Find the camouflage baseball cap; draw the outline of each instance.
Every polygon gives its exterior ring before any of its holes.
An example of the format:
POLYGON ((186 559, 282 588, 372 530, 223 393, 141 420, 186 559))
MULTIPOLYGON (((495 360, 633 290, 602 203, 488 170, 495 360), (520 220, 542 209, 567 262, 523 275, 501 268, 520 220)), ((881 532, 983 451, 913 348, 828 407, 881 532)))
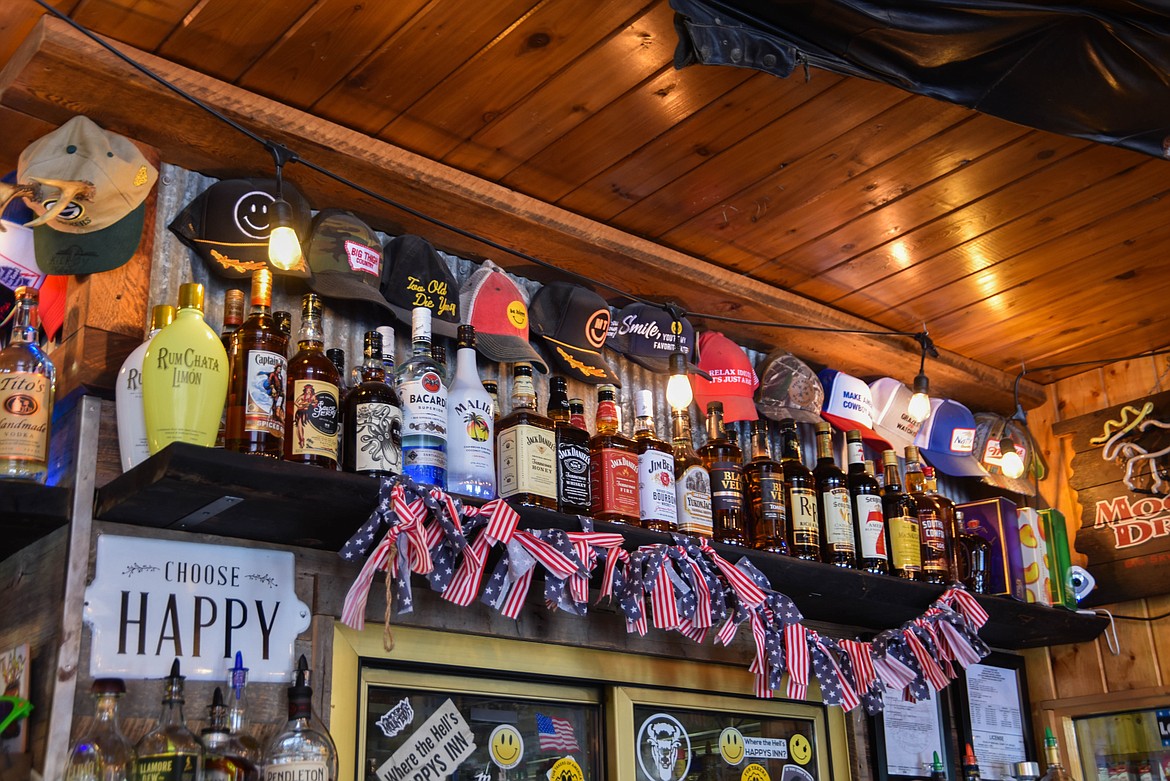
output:
POLYGON ((312 274, 308 282, 311 289, 324 297, 368 301, 389 310, 389 306, 379 291, 383 261, 382 245, 374 231, 352 213, 338 209, 324 209, 314 217, 306 252, 306 260, 312 274))

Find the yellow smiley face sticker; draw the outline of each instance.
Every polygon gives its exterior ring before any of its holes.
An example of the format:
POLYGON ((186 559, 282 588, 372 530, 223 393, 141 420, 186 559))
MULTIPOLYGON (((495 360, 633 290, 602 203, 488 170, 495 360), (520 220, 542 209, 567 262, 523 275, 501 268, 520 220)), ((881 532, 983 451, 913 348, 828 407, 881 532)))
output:
POLYGON ((523 739, 516 727, 506 724, 501 724, 494 728, 489 739, 489 753, 492 760, 499 768, 506 770, 516 767, 521 761, 524 751, 523 739))
POLYGON ((728 727, 721 731, 718 746, 719 752, 724 761, 731 765, 739 765, 745 757, 745 744, 743 736, 737 729, 728 727))
POLYGON ((793 735, 789 742, 789 747, 790 755, 798 764, 803 765, 807 764, 811 760, 812 754, 812 748, 808 739, 804 735, 793 735))
POLYGON ((506 315, 508 320, 512 326, 518 329, 527 329, 528 325, 528 318, 527 309, 523 301, 515 300, 508 304, 506 311, 506 315))
POLYGON ((741 781, 770 781, 770 776, 765 768, 761 765, 757 763, 751 763, 746 766, 741 774, 741 781))

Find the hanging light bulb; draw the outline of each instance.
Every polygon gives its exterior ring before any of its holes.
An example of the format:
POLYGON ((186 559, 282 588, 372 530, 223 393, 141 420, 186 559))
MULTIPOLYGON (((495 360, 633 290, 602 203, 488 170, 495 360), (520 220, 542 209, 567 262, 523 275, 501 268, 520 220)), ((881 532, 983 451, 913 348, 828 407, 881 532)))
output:
POLYGON ((1024 472, 1024 464, 1022 459, 1015 448, 1015 444, 1010 436, 1005 436, 1000 439, 999 444, 1001 453, 1000 462, 1000 467, 1004 475, 1010 478, 1018 478, 1022 476, 1024 472))
POLYGON ((669 361, 670 375, 667 386, 666 393, 667 400, 670 406, 675 409, 688 409, 693 399, 693 392, 687 375, 686 356, 680 352, 671 353, 669 361))
POLYGON ((268 255, 270 263, 278 269, 287 270, 295 267, 302 262, 303 256, 300 240, 295 231, 291 226, 292 218, 292 212, 290 204, 282 198, 278 198, 273 205, 273 227, 270 233, 268 255))
POLYGON ((915 378, 913 385, 913 394, 907 406, 907 414, 918 423, 925 421, 931 413, 931 404, 929 394, 929 382, 927 376, 923 373, 919 373, 915 378))

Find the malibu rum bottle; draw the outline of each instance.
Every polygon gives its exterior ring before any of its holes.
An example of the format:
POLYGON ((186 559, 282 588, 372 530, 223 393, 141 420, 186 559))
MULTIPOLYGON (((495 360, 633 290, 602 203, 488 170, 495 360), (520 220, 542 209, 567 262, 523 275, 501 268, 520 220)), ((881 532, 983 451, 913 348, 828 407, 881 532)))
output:
POLYGON ((675 462, 675 486, 679 525, 678 530, 685 534, 711 539, 713 533, 711 485, 709 472, 693 448, 689 410, 676 408, 672 410, 672 446, 675 462))
POLYGON ((674 456, 670 445, 656 437, 653 414, 653 393, 649 390, 639 390, 635 395, 635 441, 637 445, 638 467, 639 517, 643 528, 659 531, 675 531, 678 526, 674 456))
POLYGON ((888 542, 882 504, 881 489, 877 481, 869 472, 872 463, 865 460, 861 433, 857 429, 846 432, 849 469, 847 481, 851 499, 858 543, 857 556, 857 568, 873 574, 889 574, 888 542))
POLYGON ((912 497, 902 491, 897 455, 894 450, 885 450, 882 455, 885 477, 882 500, 891 548, 891 574, 905 579, 917 581, 921 579, 922 564, 918 512, 918 506, 912 497))
POLYGON ((789 529, 791 556, 802 559, 816 561, 821 560, 820 531, 817 508, 816 481, 811 471, 803 464, 801 446, 796 421, 786 418, 780 423, 781 446, 781 463, 783 467, 785 499, 789 529))
POLYGON ((616 386, 601 384, 598 388, 598 403, 596 417, 596 433, 590 440, 591 512, 594 519, 639 525, 638 466, 637 450, 634 441, 622 433, 616 386))
POLYGON ((745 503, 748 519, 748 543, 754 548, 788 555, 790 551, 788 541, 786 511, 784 501, 783 466, 772 459, 768 438, 768 427, 766 419, 761 418, 751 422, 751 459, 743 468, 747 498, 745 503))
POLYGON ((298 341, 298 351, 288 363, 288 379, 285 421, 284 460, 333 470, 337 468, 339 438, 339 390, 340 378, 336 368, 323 351, 323 330, 320 298, 314 293, 307 293, 302 300, 302 320, 298 341))
POLYGON ((833 453, 831 425, 827 423, 818 423, 816 427, 817 450, 818 460, 813 472, 816 481, 821 537, 822 561, 839 567, 852 568, 856 565, 856 552, 854 532, 854 524, 847 478, 836 464, 833 453))
POLYGON ((727 436, 723 420, 723 402, 713 401, 708 403, 706 421, 708 441, 697 451, 711 477, 712 515, 715 541, 747 546, 748 538, 744 507, 743 455, 739 445, 727 436))
POLYGON ((492 402, 480 379, 477 367, 475 329, 470 325, 459 325, 455 373, 448 393, 448 450, 447 491, 460 496, 485 501, 496 498, 496 485, 494 442, 495 421, 492 411, 492 402))
POLYGON ((377 330, 364 333, 363 344, 363 362, 360 368, 360 381, 346 396, 343 420, 343 464, 346 471, 378 477, 387 477, 402 472, 401 430, 403 414, 399 397, 387 380, 382 354, 382 336, 377 330))
POLYGON ((548 417, 554 422, 556 443, 558 511, 569 514, 588 515, 591 509, 589 436, 588 432, 572 424, 571 406, 567 394, 567 379, 562 376, 552 376, 549 381, 548 417))
POLYGON ((288 340, 278 328, 271 312, 273 275, 267 268, 253 272, 251 287, 251 311, 248 317, 231 336, 229 353, 231 370, 229 382, 225 449, 280 459, 283 452, 283 439, 285 431, 285 416, 288 340))
POLYGON ((925 494, 925 478, 918 448, 912 445, 905 448, 906 464, 905 478, 906 490, 915 501, 918 511, 922 564, 921 581, 936 584, 945 584, 950 576, 951 568, 949 557, 949 534, 947 528, 947 519, 943 518, 939 505, 925 494))
POLYGON ((161 713, 158 725, 139 740, 136 746, 134 781, 196 781, 201 751, 200 741, 187 727, 182 708, 184 701, 184 677, 180 675, 178 658, 173 663, 169 676, 165 679, 161 713))
POLYGON ((539 413, 531 363, 516 363, 513 368, 512 411, 498 422, 496 438, 497 462, 497 489, 500 497, 508 499, 510 504, 535 506, 553 510, 557 508, 557 476, 555 426, 551 419, 539 413))
POLYGON ((119 371, 115 392, 116 413, 120 452, 123 471, 127 471, 150 456, 150 449, 146 431, 142 384, 142 373, 145 354, 151 340, 164 327, 173 321, 176 309, 170 305, 156 305, 152 310, 150 328, 146 340, 127 357, 119 371))

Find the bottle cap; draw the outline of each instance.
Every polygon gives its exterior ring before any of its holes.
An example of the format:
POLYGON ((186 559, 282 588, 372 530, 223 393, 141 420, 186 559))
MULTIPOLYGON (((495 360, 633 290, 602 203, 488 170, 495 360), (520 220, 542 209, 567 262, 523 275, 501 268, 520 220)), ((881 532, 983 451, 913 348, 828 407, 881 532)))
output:
POLYGON ((797 427, 796 421, 791 418, 786 418, 781 420, 779 426, 782 431, 790 430, 795 431, 797 427))
POLYGON ((381 335, 382 341, 382 354, 383 360, 394 360, 394 329, 390 326, 378 326, 375 330, 381 335))
POLYGON ((498 385, 496 381, 486 380, 482 382, 482 384, 486 392, 490 394, 498 394, 498 385))
POLYGON ((862 442, 862 433, 858 429, 853 429, 846 432, 846 441, 850 443, 858 443, 862 442))
POLYGON ((653 391, 646 389, 636 391, 634 399, 635 413, 636 417, 653 417, 653 391))
POLYGON ((174 320, 175 312, 175 307, 169 304, 161 304, 153 307, 151 315, 151 319, 150 330, 157 330, 162 328, 169 324, 174 320))
POLYGON ((302 318, 306 319, 311 318, 320 318, 321 314, 321 301, 319 297, 316 293, 306 293, 302 299, 302 318))
POLYGON ((827 434, 831 435, 832 429, 831 425, 827 422, 815 423, 815 428, 817 435, 827 434))
POLYGON ((197 309, 202 311, 204 306, 204 297, 205 293, 203 284, 197 283, 182 283, 180 287, 178 301, 178 305, 179 309, 197 309))
POLYGON ((945 767, 941 760, 937 751, 933 751, 933 760, 931 766, 932 773, 938 773, 945 772, 945 767))
POLYGON ((430 309, 426 307, 415 307, 412 311, 412 339, 431 341, 431 322, 432 314, 430 309))
POLYGON ((977 766, 977 761, 971 744, 967 743, 965 746, 965 752, 963 760, 963 766, 977 766))
POLYGON ((891 466, 889 465, 897 466, 898 462, 897 452, 893 450, 885 450, 882 454, 882 462, 884 466, 891 466))
POLYGON ((1040 768, 1037 762, 1027 762, 1013 763, 1013 771, 1012 775, 1017 779, 1023 779, 1030 778, 1034 779, 1040 777, 1040 768))
POLYGON ((38 299, 38 290, 30 286, 19 286, 13 292, 16 301, 21 301, 25 300, 36 303, 38 299))
POLYGON ((752 434, 765 433, 766 435, 768 428, 768 418, 761 416, 755 420, 751 421, 749 425, 752 434))
POLYGON ((251 287, 251 306, 271 306, 273 283, 273 276, 271 271, 267 268, 260 268, 253 272, 251 287))
POLYGON ((530 363, 516 363, 513 367, 513 377, 533 377, 533 369, 530 363))
POLYGON ((94 680, 91 685, 91 692, 94 694, 115 694, 120 695, 126 693, 126 687, 122 678, 100 678, 94 680))
POLYGON ((905 457, 907 461, 912 461, 916 462, 920 461, 920 453, 918 447, 913 445, 905 446, 905 457))
POLYGON ((611 401, 616 400, 616 385, 608 384, 597 385, 598 399, 600 401, 606 400, 611 401))
POLYGON ((1051 727, 1046 727, 1044 741, 1045 747, 1057 747, 1057 741, 1052 731, 1051 727))
POLYGON ((237 327, 243 322, 245 305, 245 295, 243 291, 233 288, 225 291, 224 300, 223 320, 224 330, 232 326, 237 327))
POLYGON ((183 702, 183 690, 185 677, 180 674, 180 663, 177 657, 173 662, 170 672, 164 682, 164 701, 172 701, 183 702))
POLYGON ((476 345, 476 338, 474 326, 469 324, 462 324, 458 326, 457 339, 457 349, 475 349, 476 345))
POLYGON ((549 383, 550 391, 558 391, 567 392, 567 378, 560 375, 554 375, 549 378, 549 383))
POLYGON ((584 400, 580 398, 569 398, 569 404, 570 410, 575 411, 583 412, 585 405, 584 400))
POLYGON ((723 403, 720 401, 711 401, 707 403, 706 414, 709 416, 716 412, 722 415, 724 410, 723 403))

